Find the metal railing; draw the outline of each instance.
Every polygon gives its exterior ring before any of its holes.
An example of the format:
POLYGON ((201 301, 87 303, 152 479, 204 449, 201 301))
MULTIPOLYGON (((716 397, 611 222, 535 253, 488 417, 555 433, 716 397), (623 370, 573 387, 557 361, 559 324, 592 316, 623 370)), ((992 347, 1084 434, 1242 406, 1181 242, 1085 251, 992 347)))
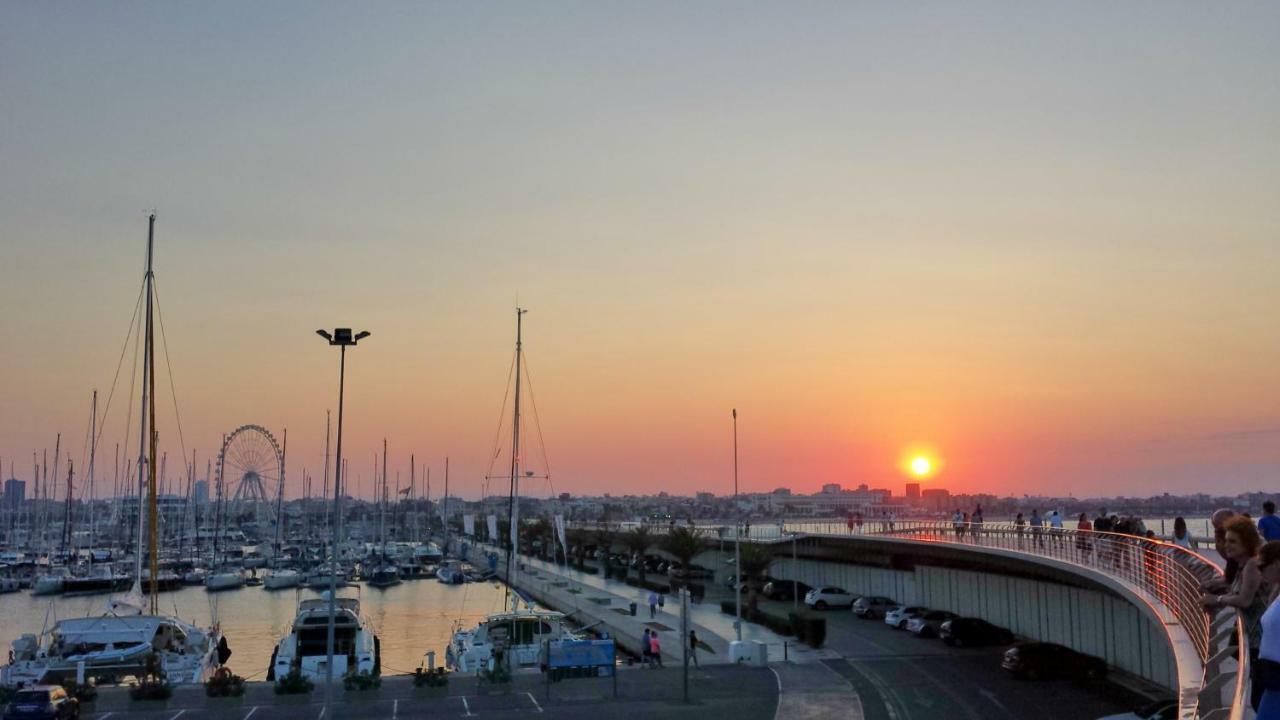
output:
MULTIPOLYGON (((731 541, 737 538, 758 542, 789 541, 795 537, 868 538, 896 538, 974 548, 1008 551, 1061 562, 1119 580, 1146 602, 1167 628, 1182 627, 1204 670, 1200 688, 1182 688, 1184 717, 1244 719, 1249 702, 1249 641, 1244 624, 1238 621, 1238 612, 1228 609, 1211 614, 1199 603, 1204 583, 1222 579, 1222 572, 1213 562, 1193 551, 1171 543, 1125 534, 1063 528, 1018 526, 1008 523, 964 523, 876 519, 860 523, 845 521, 790 521, 700 526, 709 538, 731 541)), ((648 529, 655 534, 664 534, 672 525, 650 524, 648 529)), ((627 526, 611 525, 610 529, 626 531, 627 526)), ((577 524, 579 528, 604 527, 599 525, 577 524)))

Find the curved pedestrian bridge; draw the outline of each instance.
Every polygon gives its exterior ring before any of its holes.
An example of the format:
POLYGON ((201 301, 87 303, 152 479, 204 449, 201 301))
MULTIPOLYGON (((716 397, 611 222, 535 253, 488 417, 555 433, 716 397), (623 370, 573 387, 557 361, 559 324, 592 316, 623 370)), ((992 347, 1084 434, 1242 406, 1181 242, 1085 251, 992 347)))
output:
MULTIPOLYGON (((787 545, 798 560, 788 569, 796 579, 804 580, 801 551, 808 562, 839 562, 897 564, 950 567, 956 572, 1008 574, 1030 579, 1016 588, 1011 585, 1004 592, 1046 594, 1050 583, 1090 587, 1123 599, 1163 634, 1169 652, 1153 647, 1148 636, 1137 632, 1130 641, 1112 636, 1125 634, 1114 609, 1094 608, 1101 616, 1094 624, 1108 635, 1101 640, 1120 653, 1140 655, 1128 664, 1140 667, 1139 673, 1177 691, 1181 706, 1180 718, 1244 718, 1248 716, 1248 655, 1248 639, 1234 609, 1208 614, 1199 603, 1201 583, 1222 577, 1218 567, 1203 556, 1172 544, 1123 534, 1050 528, 1034 529, 1002 524, 962 525, 959 532, 951 522, 873 522, 860 529, 841 522, 804 522, 742 527, 742 540, 785 545, 777 550, 786 568, 787 545), (1161 658, 1172 657, 1172 667, 1163 667, 1161 658)), ((1072 624, 1085 614, 1077 596, 1064 592, 1039 602, 1066 606, 1043 614, 1055 616, 1047 624, 1072 624)), ((734 539, 735 529, 729 526, 717 534, 726 540, 734 539)), ((861 592, 877 592, 852 580, 848 584, 861 592)), ((1068 637, 1087 635, 1077 630, 1068 637)))
MULTIPOLYGON (((951 522, 870 522, 861 527, 840 521, 807 521, 705 528, 728 544, 740 533, 741 540, 774 545, 777 560, 771 574, 812 584, 839 584, 857 593, 889 596, 897 600, 982 617, 1032 639, 1059 643, 1106 659, 1108 663, 1178 694, 1181 719, 1249 718, 1248 638, 1235 610, 1208 613, 1199 604, 1201 583, 1223 577, 1219 568, 1204 556, 1169 543, 1122 534, 1043 527, 1039 532, 1006 524, 963 525, 960 533, 951 522)), ((668 527, 650 524, 652 533, 664 533, 668 527)))

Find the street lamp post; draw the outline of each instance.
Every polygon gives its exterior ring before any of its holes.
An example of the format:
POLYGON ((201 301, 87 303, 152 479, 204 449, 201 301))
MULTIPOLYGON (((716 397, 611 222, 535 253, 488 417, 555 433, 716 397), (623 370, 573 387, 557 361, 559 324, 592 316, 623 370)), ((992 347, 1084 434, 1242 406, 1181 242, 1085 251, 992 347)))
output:
POLYGON ((348 346, 354 347, 360 340, 370 336, 369 332, 363 331, 353 335, 351 328, 336 328, 332 334, 323 329, 315 331, 332 346, 338 346, 340 350, 339 410, 337 432, 335 464, 332 551, 330 558, 331 566, 331 574, 329 588, 325 707, 332 703, 335 632, 338 549, 340 538, 342 460, 341 454, 342 448, 345 366, 345 351, 348 346))
POLYGON ((738 459, 737 436, 737 417, 736 408, 732 409, 733 431, 734 491, 734 499, 732 511, 735 519, 735 532, 734 536, 735 546, 735 580, 733 584, 735 591, 735 628, 737 641, 742 641, 742 587, 743 577, 741 569, 740 541, 741 531, 741 522, 738 516, 737 498, 738 492, 738 459))

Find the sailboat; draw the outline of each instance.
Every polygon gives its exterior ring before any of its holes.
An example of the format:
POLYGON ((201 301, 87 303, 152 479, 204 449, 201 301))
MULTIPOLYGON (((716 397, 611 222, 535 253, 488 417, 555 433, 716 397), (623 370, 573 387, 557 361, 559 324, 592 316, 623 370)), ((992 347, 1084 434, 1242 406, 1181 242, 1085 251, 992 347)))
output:
POLYGON ((489 615, 474 628, 456 630, 446 651, 446 666, 452 670, 465 672, 483 669, 492 670, 496 665, 505 664, 511 668, 537 665, 545 642, 578 639, 569 629, 564 613, 534 608, 530 602, 521 607, 521 597, 516 589, 519 566, 516 556, 518 547, 520 458, 522 335, 522 317, 527 311, 517 307, 517 335, 516 340, 514 409, 511 453, 509 514, 511 549, 508 554, 507 581, 507 595, 510 609, 489 615))
POLYGON ((393 564, 388 564, 387 557, 385 517, 385 507, 387 500, 387 458, 386 441, 384 438, 384 445, 382 469, 382 484, 379 513, 380 538, 381 546, 378 551, 378 557, 376 566, 367 582, 370 586, 378 588, 385 588, 400 584, 401 580, 398 568, 393 564))
POLYGON ((12 644, 12 661, 0 671, 0 685, 12 688, 74 680, 82 672, 85 680, 101 684, 115 682, 126 677, 141 677, 151 665, 176 684, 199 683, 209 678, 218 665, 219 627, 204 628, 158 612, 157 594, 159 572, 155 410, 154 351, 152 315, 154 273, 152 269, 155 216, 150 215, 145 282, 146 302, 140 444, 138 471, 141 486, 145 466, 147 488, 145 494, 140 487, 134 583, 128 596, 111 601, 102 615, 60 620, 43 634, 24 634, 12 644), (142 591, 144 537, 148 540, 150 571, 149 589, 145 598, 142 591))
MULTIPOLYGON (((284 554, 283 533, 284 518, 283 509, 283 490, 286 476, 282 475, 278 489, 276 512, 276 534, 272 568, 266 575, 262 582, 264 589, 271 590, 293 588, 298 586, 302 579, 298 571, 294 569, 283 567, 282 562, 284 554)), ((283 457, 287 459, 287 428, 284 433, 284 448, 283 457)))

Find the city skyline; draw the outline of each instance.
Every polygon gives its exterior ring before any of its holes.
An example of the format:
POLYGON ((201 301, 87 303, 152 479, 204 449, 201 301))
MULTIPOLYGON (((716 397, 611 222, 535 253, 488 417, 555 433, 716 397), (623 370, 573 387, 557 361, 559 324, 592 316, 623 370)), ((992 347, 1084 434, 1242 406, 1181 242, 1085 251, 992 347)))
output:
MULTIPOLYGON (((57 432, 81 477, 92 390, 106 403, 142 276, 147 212, 158 211, 156 263, 165 345, 159 349, 160 446, 173 460, 197 450, 197 477, 228 431, 251 422, 289 436, 289 498, 323 472, 325 409, 337 409, 337 357, 313 332, 342 325, 374 333, 348 354, 345 456, 368 490, 383 437, 404 483, 411 452, 441 484, 446 455, 459 493, 479 494, 492 455, 514 343, 514 307, 526 307, 525 348, 556 493, 727 492, 733 487, 732 409, 738 409, 739 482, 744 492, 815 491, 828 482, 901 488, 916 448, 927 448, 938 466, 922 486, 991 494, 1240 492, 1273 487, 1280 467, 1280 337, 1271 328, 1280 302, 1275 130, 1280 100, 1266 73, 1280 38, 1280 7, 1239 8, 1228 16, 1197 6, 1030 9, 808 5, 805 10, 725 5, 574 8, 572 15, 522 7, 279 5, 268 7, 77 6, 43 3, 0 6, 0 90, 6 98, 0 175, 0 337, 0 477, 29 478, 32 452, 53 451, 57 432), (165 357, 172 361, 183 438, 174 415, 165 357)), ((114 443, 122 441, 131 385, 123 372, 102 435, 97 476, 109 478, 114 443)))

